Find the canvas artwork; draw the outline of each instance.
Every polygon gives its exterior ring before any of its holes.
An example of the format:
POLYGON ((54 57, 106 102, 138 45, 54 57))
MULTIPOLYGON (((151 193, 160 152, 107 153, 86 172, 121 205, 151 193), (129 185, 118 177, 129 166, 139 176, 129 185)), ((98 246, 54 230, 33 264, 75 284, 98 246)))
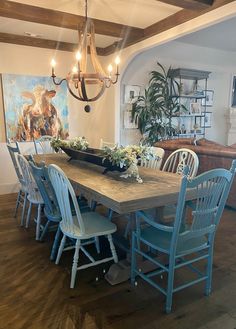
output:
POLYGON ((44 135, 58 136, 64 140, 68 135, 68 113, 67 90, 66 84, 55 86, 50 77, 39 77, 19 75, 9 74, 2 74, 2 84, 4 105, 6 134, 8 139, 16 141, 30 141, 39 138, 44 135))

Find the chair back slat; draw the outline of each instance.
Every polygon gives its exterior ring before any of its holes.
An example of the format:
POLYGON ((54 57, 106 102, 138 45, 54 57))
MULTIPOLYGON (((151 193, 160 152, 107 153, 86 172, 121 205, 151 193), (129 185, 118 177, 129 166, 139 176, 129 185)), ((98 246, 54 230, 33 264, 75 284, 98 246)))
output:
POLYGON ((99 148, 102 149, 105 147, 107 147, 112 148, 116 146, 116 144, 112 142, 105 141, 102 139, 100 139, 100 144, 99 148))
POLYGON ((17 142, 15 147, 11 146, 13 145, 7 144, 8 151, 12 160, 13 165, 17 176, 20 182, 20 183, 24 183, 23 176, 18 163, 16 155, 19 154, 20 154, 20 150, 18 144, 17 142))
POLYGON ((18 154, 17 157, 18 162, 27 188, 27 191, 31 199, 38 201, 42 201, 38 199, 42 196, 40 194, 36 183, 31 172, 31 170, 28 162, 25 157, 21 154, 18 154))
POLYGON ((197 154, 193 151, 192 150, 183 148, 175 151, 172 153, 170 155, 167 159, 164 165, 162 170, 164 171, 176 173, 182 175, 184 167, 187 166, 189 167, 189 172, 188 177, 192 178, 196 176, 198 170, 199 162, 197 154))
POLYGON ((60 216, 60 212, 59 207, 55 193, 48 174, 48 169, 43 162, 40 166, 40 167, 35 165, 32 161, 29 161, 29 162, 34 179, 37 185, 45 205, 45 210, 47 215, 51 216, 55 216, 59 217, 60 216))
POLYGON ((45 154, 56 153, 51 145, 51 141, 53 137, 51 136, 45 135, 39 138, 40 139, 34 140, 34 142, 35 150, 36 154, 45 154))
POLYGON ((164 155, 165 152, 164 149, 156 147, 153 147, 154 158, 147 160, 142 160, 141 162, 141 166, 147 168, 156 169, 160 169, 164 155))
POLYGON ((67 231, 71 232, 73 234, 75 233, 75 229, 79 227, 81 234, 85 233, 84 225, 74 190, 70 182, 62 170, 58 166, 54 165, 49 165, 48 169, 48 173, 53 187, 56 195, 61 214, 62 220, 63 225, 65 226, 67 231), (71 202, 73 206, 76 214, 76 216, 72 216, 71 202))
POLYGON ((236 164, 236 160, 234 160, 230 171, 225 169, 215 169, 200 175, 194 179, 189 180, 187 176, 183 177, 181 187, 174 226, 173 243, 177 246, 179 242, 182 243, 183 241, 190 240, 197 237, 204 236, 208 238, 208 240, 213 239, 217 227, 221 217, 235 173, 236 164), (195 194, 195 208, 185 214, 184 209, 186 192, 189 187, 195 194))

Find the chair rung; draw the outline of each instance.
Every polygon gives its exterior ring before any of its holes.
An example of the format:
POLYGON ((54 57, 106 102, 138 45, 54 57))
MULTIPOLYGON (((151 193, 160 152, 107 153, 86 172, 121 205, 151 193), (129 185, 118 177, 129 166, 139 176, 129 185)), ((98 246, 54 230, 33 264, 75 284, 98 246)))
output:
POLYGON ((139 250, 135 248, 134 247, 134 251, 139 254, 143 256, 145 258, 152 262, 156 265, 163 269, 164 271, 168 272, 168 268, 166 267, 155 259, 152 258, 146 254, 139 250))
POLYGON ((153 286, 157 289, 162 293, 165 295, 167 295, 166 291, 162 288, 156 283, 150 279, 144 274, 135 270, 135 273, 139 276, 144 280, 151 284, 153 286))
POLYGON ((103 260, 96 261, 93 263, 89 263, 82 265, 78 267, 77 266, 77 270, 85 269, 89 267, 98 265, 103 263, 108 262, 113 260, 113 257, 108 257, 110 258, 101 259, 103 260))
POLYGON ((159 275, 166 272, 165 270, 161 269, 157 270, 155 270, 146 274, 146 276, 150 278, 150 277, 159 275))
POLYGON ((183 285, 177 287, 173 289, 173 292, 177 292, 183 289, 191 286, 197 283, 199 283, 207 279, 209 277, 206 275, 198 279, 191 281, 190 282, 183 285))
POLYGON ((208 253, 207 255, 201 256, 197 258, 193 259, 192 259, 188 261, 183 262, 176 265, 175 264, 175 269, 182 268, 180 267, 186 266, 193 263, 204 259, 209 257, 208 253))
POLYGON ((71 245, 69 246, 64 248, 63 251, 72 250, 70 249, 75 249, 75 245, 71 245))

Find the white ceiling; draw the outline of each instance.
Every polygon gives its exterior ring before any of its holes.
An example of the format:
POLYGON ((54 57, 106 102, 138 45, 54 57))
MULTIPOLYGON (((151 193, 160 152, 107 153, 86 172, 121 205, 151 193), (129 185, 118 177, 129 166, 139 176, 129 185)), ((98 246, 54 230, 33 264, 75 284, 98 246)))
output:
MULTIPOLYGON (((62 28, 51 26, 41 24, 22 21, 0 17, 0 32, 5 33, 9 33, 18 35, 22 35, 26 36, 25 32, 29 32, 35 34, 39 38, 50 40, 53 40, 74 43, 78 43, 78 32, 73 30, 62 28)), ((119 41, 119 38, 112 37, 108 36, 97 35, 95 36, 96 42, 97 47, 104 47, 108 46, 116 41, 119 41)))
POLYGON ((236 17, 235 17, 225 21, 199 31, 180 38, 177 41, 200 46, 205 47, 222 50, 232 52, 236 52, 236 17))
MULTIPOLYGON (((170 5, 154 0, 88 0, 88 16, 99 19, 122 24, 144 28, 161 20, 172 14, 178 12, 181 8, 170 5)), ((47 8, 80 15, 84 15, 84 0, 13 0, 15 2, 47 8)))

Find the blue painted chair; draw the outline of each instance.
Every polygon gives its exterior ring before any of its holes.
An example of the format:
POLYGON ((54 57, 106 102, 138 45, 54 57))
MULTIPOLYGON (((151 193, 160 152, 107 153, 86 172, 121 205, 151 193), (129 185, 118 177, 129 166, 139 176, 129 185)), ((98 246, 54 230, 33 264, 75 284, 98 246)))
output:
POLYGON ((215 169, 202 174, 191 180, 188 177, 188 167, 185 168, 179 195, 174 225, 173 227, 163 225, 153 221, 145 213, 141 211, 137 213, 137 227, 132 236, 132 258, 131 281, 133 285, 138 275, 166 296, 166 313, 171 312, 172 304, 172 294, 192 285, 205 281, 205 294, 209 295, 211 291, 212 274, 213 252, 215 233, 220 221, 233 179, 235 174, 236 160, 234 160, 230 171, 223 169, 215 169), (175 272, 185 266, 197 275, 195 279, 179 286, 174 286, 174 280, 175 272), (186 214, 185 209, 187 189, 193 189, 196 199, 195 210, 191 210, 190 218, 186 214), (142 272, 138 265, 137 256, 138 255, 151 261, 157 269, 147 273, 142 272), (156 251, 161 255, 165 254, 168 258, 167 262, 161 261, 155 254, 155 257, 142 250, 144 246, 156 251), (167 275, 167 287, 164 288, 156 282, 153 278, 162 275, 167 275), (193 264, 202 260, 207 261, 206 271, 201 271, 193 264), (140 219, 145 221, 147 225, 143 227, 140 226, 140 219))
POLYGON ((20 184, 20 188, 17 197, 15 211, 14 217, 18 216, 17 215, 18 209, 20 205, 23 207, 21 217, 21 226, 23 226, 25 210, 26 209, 27 197, 28 191, 27 193, 27 188, 26 183, 24 179, 18 163, 17 160, 17 154, 20 154, 20 151, 18 143, 15 144, 15 146, 12 146, 8 140, 7 146, 16 174, 20 184))
POLYGON ((55 192, 59 206, 62 218, 62 220, 59 225, 63 235, 58 252, 56 260, 56 264, 58 264, 63 250, 68 250, 65 247, 66 238, 71 238, 76 240, 72 269, 70 288, 74 288, 77 270, 83 269, 110 261, 118 262, 116 251, 112 239, 112 235, 116 230, 116 225, 110 222, 107 218, 92 211, 81 213, 73 187, 64 173, 57 165, 49 165, 48 170, 49 176, 55 192), (92 238, 98 237, 101 236, 107 236, 110 246, 112 257, 108 257, 104 259, 95 260, 90 253, 86 250, 82 244, 82 242, 92 238), (83 252, 90 262, 78 267, 79 251, 83 252), (73 215, 73 208, 76 214, 73 215), (71 207, 71 202, 74 208, 71 207))

